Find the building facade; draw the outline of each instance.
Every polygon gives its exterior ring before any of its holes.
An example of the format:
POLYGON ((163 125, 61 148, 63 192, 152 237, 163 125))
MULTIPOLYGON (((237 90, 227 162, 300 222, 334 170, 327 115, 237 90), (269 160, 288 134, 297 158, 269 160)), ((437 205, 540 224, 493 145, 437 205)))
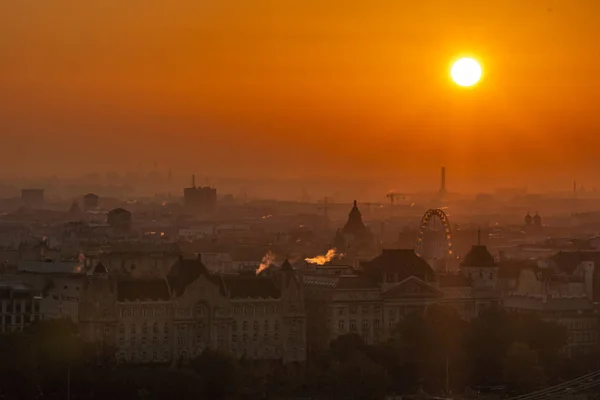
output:
POLYGON ((306 357, 306 322, 302 282, 287 263, 277 273, 270 276, 258 276, 254 274, 230 275, 214 275, 209 273, 199 259, 190 260, 180 259, 174 265, 165 279, 135 279, 110 275, 101 264, 96 267, 93 274, 87 281, 79 312, 82 334, 86 340, 114 346, 121 361, 128 362, 172 362, 198 356, 206 348, 223 350, 239 358, 254 359, 280 359, 284 362, 304 361, 306 357))

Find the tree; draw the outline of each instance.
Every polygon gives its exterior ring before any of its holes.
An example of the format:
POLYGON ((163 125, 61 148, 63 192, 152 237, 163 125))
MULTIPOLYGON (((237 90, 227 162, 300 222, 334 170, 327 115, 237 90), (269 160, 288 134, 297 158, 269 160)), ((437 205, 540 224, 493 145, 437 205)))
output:
POLYGON ((541 387, 544 383, 544 374, 543 369, 538 362, 538 354, 525 343, 516 342, 511 346, 507 356, 504 361, 503 376, 506 383, 509 389, 517 393, 525 393, 533 391, 541 387))
POLYGON ((202 354, 191 361, 190 368, 200 376, 203 382, 206 397, 213 399, 221 399, 232 393, 236 387, 239 381, 239 369, 236 360, 226 353, 209 349, 205 349, 202 354))

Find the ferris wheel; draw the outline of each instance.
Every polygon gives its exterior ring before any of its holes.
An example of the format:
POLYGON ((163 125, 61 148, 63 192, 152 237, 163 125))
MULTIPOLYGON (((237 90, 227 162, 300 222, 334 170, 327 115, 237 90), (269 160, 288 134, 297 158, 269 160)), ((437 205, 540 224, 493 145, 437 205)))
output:
POLYGON ((421 219, 417 240, 417 246, 415 251, 418 256, 428 259, 436 259, 440 260, 453 258, 452 241, 452 235, 451 228, 448 217, 442 209, 428 209, 421 219))

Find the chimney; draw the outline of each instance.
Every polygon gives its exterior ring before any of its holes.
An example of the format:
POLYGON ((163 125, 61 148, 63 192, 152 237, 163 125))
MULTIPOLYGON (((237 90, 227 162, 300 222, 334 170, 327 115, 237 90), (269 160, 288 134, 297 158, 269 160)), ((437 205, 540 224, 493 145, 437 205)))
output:
POLYGON ((441 183, 440 192, 446 192, 446 176, 445 171, 446 173, 446 169, 445 167, 441 167, 441 183))

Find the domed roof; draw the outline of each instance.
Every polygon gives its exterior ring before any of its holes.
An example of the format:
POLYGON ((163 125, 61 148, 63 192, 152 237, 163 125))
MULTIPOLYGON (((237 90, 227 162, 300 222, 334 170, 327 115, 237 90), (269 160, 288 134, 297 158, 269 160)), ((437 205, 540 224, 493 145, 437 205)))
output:
POLYGON ((465 267, 495 267, 496 265, 493 256, 489 252, 485 245, 474 245, 465 257, 461 265, 465 267))
POLYGON ((362 220, 362 216, 357 206, 357 202, 355 199, 353 206, 349 214, 348 219, 343 229, 343 234, 351 234, 357 236, 366 233, 366 227, 362 220))

